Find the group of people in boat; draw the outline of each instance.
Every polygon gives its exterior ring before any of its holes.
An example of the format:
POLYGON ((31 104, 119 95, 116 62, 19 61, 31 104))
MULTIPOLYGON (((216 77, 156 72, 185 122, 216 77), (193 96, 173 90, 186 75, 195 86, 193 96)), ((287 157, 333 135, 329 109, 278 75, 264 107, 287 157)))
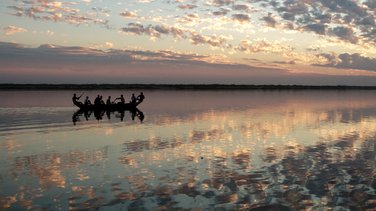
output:
MULTIPOLYGON (((77 96, 74 92, 72 99, 73 103, 76 105, 83 105, 87 106, 92 105, 98 106, 101 105, 109 105, 120 104, 124 104, 126 103, 123 94, 119 95, 121 96, 117 98, 116 97, 114 101, 111 100, 111 96, 108 97, 105 104, 102 96, 98 94, 93 103, 93 105, 91 102, 88 95, 86 97, 83 103, 78 100, 83 96, 77 96)), ((132 95, 130 101, 131 104, 141 103, 144 99, 145 97, 142 91, 140 94, 136 97, 134 93, 132 95)))

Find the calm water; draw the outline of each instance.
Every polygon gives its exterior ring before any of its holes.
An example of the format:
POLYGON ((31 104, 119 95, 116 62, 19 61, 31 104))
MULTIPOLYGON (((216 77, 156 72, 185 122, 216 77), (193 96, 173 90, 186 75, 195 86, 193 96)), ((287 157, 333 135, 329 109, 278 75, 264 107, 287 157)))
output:
MULTIPOLYGON (((292 210, 303 209, 325 210, 329 207, 344 210, 356 207, 362 209, 376 209, 376 104, 375 91, 145 91, 146 99, 139 107, 140 113, 79 114, 71 102, 72 91, 0 91, 0 181, 0 209, 21 209, 74 210, 85 209, 116 210, 196 209, 219 209, 232 210, 272 207, 282 209, 288 207, 292 210)), ((123 93, 129 98, 131 91, 85 91, 92 99, 97 94, 117 96, 123 93)))

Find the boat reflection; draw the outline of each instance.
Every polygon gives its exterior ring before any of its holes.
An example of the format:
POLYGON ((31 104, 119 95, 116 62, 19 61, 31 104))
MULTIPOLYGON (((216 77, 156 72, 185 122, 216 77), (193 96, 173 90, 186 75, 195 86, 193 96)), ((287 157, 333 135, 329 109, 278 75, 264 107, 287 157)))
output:
POLYGON ((119 110, 115 111, 109 110, 77 110, 72 116, 72 121, 75 126, 77 122, 81 121, 81 117, 84 117, 86 121, 89 121, 93 113, 95 119, 99 121, 103 119, 105 113, 108 120, 111 120, 111 116, 113 115, 121 121, 123 121, 125 116, 126 111, 127 113, 128 111, 130 115, 132 120, 134 121, 137 117, 142 123, 145 117, 143 112, 136 108, 137 109, 125 110, 119 110))

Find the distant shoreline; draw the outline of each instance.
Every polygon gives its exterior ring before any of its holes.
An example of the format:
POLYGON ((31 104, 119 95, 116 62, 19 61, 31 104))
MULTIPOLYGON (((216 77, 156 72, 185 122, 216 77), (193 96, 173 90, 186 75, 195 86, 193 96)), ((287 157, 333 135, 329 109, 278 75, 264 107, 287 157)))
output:
POLYGON ((343 85, 325 86, 296 85, 247 85, 225 84, 0 84, 0 90, 101 90, 110 89, 116 90, 121 89, 144 90, 376 90, 376 86, 347 86, 343 85))

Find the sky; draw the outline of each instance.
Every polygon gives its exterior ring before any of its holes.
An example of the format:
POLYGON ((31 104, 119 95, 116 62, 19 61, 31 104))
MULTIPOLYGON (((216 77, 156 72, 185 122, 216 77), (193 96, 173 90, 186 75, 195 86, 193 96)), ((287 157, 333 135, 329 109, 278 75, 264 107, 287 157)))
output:
POLYGON ((150 83, 173 84, 248 84, 353 85, 376 86, 376 0, 202 0, 136 0, 132 1, 106 0, 72 0, 68 1, 38 0, 0 0, 0 83, 150 83))

